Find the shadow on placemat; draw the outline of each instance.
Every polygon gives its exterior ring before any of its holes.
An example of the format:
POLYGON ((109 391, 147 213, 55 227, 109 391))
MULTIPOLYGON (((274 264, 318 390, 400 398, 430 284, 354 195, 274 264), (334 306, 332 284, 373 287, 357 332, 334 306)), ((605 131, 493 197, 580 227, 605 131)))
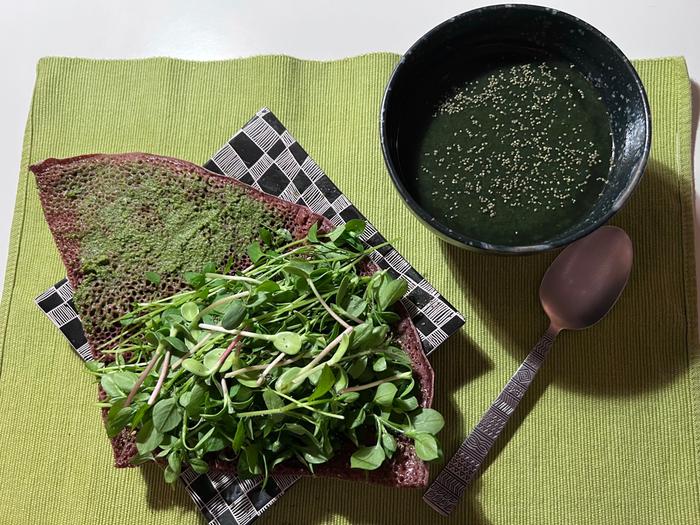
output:
MULTIPOLYGON (((169 484, 164 481, 162 468, 154 463, 150 462, 137 467, 145 482, 147 489, 147 494, 146 496, 149 507, 156 510, 175 507, 180 509, 191 510, 193 506, 192 500, 186 492, 181 483, 169 484)), ((202 517, 201 524, 207 521, 202 517)))
MULTIPOLYGON (((440 350, 431 355, 431 363, 435 372, 435 394, 433 406, 441 412, 445 419, 446 424, 439 436, 445 458, 449 459, 455 452, 466 436, 463 431, 464 427, 463 417, 466 407, 459 407, 454 404, 454 393, 494 367, 490 361, 469 338, 462 329, 449 339, 440 350), (456 354, 468 355, 468 366, 455 366, 456 354)), ((431 473, 434 477, 441 469, 443 464, 436 463, 431 465, 431 473)))
POLYGON ((343 497, 343 490, 332 490, 326 491, 319 488, 320 480, 304 479, 294 489, 294 494, 300 497, 291 497, 291 492, 282 504, 272 507, 265 516, 258 521, 262 524, 289 525, 314 525, 329 523, 347 523, 353 525, 381 525, 414 523, 424 525, 443 523, 485 525, 491 525, 478 502, 481 482, 476 480, 449 519, 443 518, 422 501, 421 496, 424 490, 402 489, 380 486, 365 487, 361 494, 357 493, 354 485, 347 481, 332 481, 333 485, 339 484, 347 488, 347 494, 343 497))
MULTIPOLYGON (((604 396, 627 396, 664 386, 687 368, 685 348, 686 340, 685 292, 681 265, 683 260, 678 219, 668 206, 678 207, 678 188, 670 186, 675 177, 664 176, 672 169, 652 159, 639 186, 624 209, 612 222, 628 232, 634 243, 635 259, 629 285, 610 314, 598 324, 584 331, 561 333, 541 373, 554 384, 583 393, 604 396)), ((492 256, 471 252, 443 243, 442 249, 456 280, 464 284, 464 293, 493 337, 520 362, 547 326, 548 321, 539 303, 538 292, 541 279, 557 252, 517 257, 492 256)))

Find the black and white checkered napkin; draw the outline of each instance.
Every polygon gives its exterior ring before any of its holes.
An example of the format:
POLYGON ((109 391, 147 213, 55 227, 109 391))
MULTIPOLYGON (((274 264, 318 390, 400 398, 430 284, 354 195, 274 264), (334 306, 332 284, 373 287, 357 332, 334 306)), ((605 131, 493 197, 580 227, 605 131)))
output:
MULTIPOLYGON (((299 144, 282 124, 267 108, 263 108, 203 166, 211 171, 235 178, 253 187, 291 202, 301 204, 326 217, 336 226, 355 218, 365 219, 299 144)), ((266 486, 262 488, 262 477, 242 480, 233 475, 217 472, 198 474, 188 468, 181 476, 184 486, 211 525, 246 525, 252 522, 277 500, 300 477, 296 476, 272 476, 266 486)), ((464 324, 464 319, 392 246, 386 246, 370 255, 378 266, 407 281, 408 293, 402 300, 419 332, 425 353, 429 354, 464 324)), ((91 360, 92 356, 79 318, 73 303, 73 289, 67 280, 63 279, 36 298, 36 303, 61 331, 83 360, 91 360)), ((385 242, 384 237, 368 222, 362 238, 368 244, 374 246, 385 242)))

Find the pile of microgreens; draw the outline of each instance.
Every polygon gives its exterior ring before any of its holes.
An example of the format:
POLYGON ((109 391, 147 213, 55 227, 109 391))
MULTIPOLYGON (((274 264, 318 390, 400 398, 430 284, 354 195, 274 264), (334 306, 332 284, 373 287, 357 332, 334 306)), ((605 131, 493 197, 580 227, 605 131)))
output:
MULTIPOLYGON (((366 248, 359 239, 365 222, 355 219, 322 236, 314 225, 305 239, 294 241, 286 230, 260 232, 261 241, 248 247, 252 266, 231 275, 229 267, 219 274, 211 264, 200 272, 183 275, 191 289, 151 302, 138 304, 118 321, 122 327, 119 335, 98 349, 115 357, 113 363, 89 362, 89 370, 98 377, 107 398, 98 405, 107 409, 106 428, 110 438, 126 428, 136 433, 137 454, 131 461, 135 464, 166 458, 164 476, 171 483, 179 476, 184 462, 197 472, 205 473, 212 458, 235 462, 239 476, 268 475, 280 462, 295 460, 313 472, 315 465, 325 463, 341 448, 354 444, 350 467, 374 471, 396 452, 398 435, 412 440, 419 458, 432 461, 441 453, 435 435, 445 423, 437 410, 420 408, 411 363, 390 327, 400 319, 391 307, 406 293, 406 281, 392 279, 385 271, 363 276, 357 266, 376 248, 366 248)), ((147 278, 157 283, 161 277, 149 271, 147 278)))

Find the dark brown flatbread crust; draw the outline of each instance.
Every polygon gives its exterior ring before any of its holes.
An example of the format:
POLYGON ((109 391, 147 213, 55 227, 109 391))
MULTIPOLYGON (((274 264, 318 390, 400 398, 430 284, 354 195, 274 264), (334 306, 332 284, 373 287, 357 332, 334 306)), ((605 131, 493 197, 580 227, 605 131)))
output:
MULTIPOLYGON (((251 188, 234 179, 218 175, 186 161, 173 158, 141 153, 115 154, 99 154, 86 155, 64 159, 48 159, 29 168, 36 177, 44 213, 67 270, 69 282, 77 289, 83 277, 79 260, 80 239, 74 235, 78 230, 78 217, 66 196, 54 190, 62 178, 72 176, 76 171, 107 163, 113 168, 139 162, 147 166, 165 167, 172 171, 173 179, 184 173, 198 175, 216 186, 227 184, 237 187, 251 198, 265 203, 284 220, 285 226, 295 238, 302 238, 313 224, 319 224, 326 231, 333 227, 329 220, 304 207, 290 203, 251 188)), ((342 451, 328 463, 316 466, 316 476, 334 477, 350 480, 360 480, 400 487, 424 487, 428 480, 428 469, 424 462, 417 457, 414 448, 408 440, 398 438, 397 450, 393 458, 379 469, 370 472, 350 468, 349 459, 351 447, 342 451)), ((430 407, 433 395, 433 371, 423 351, 418 334, 407 312, 400 306, 401 319, 396 328, 401 346, 409 356, 420 387, 419 402, 422 407, 430 407)), ((130 460, 136 453, 134 434, 124 430, 112 440, 116 467, 132 467, 130 460)), ((275 468, 275 474, 294 474, 309 475, 308 470, 301 465, 288 462, 275 468)), ((104 357, 94 349, 105 342, 111 334, 85 332, 96 359, 104 357)), ((233 472, 235 464, 213 460, 212 468, 233 472)), ((234 270, 247 266, 250 260, 241 256, 234 270)), ((373 272, 378 269, 369 262, 364 271, 373 272)))

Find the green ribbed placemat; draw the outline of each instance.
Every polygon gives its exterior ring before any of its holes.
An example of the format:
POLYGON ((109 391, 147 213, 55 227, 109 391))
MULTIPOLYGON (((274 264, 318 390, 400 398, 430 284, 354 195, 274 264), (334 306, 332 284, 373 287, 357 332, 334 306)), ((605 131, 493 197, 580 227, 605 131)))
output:
MULTIPOLYGON (((91 152, 147 151, 202 162, 261 106, 269 106, 333 180, 389 239, 400 238, 396 248, 468 318, 464 330, 431 356, 436 372, 436 405, 447 417, 442 439, 449 456, 492 401, 547 324, 537 300, 537 285, 553 255, 510 258, 477 255, 444 245, 417 222, 392 189, 381 158, 377 117, 383 87, 398 57, 392 54, 374 54, 335 62, 311 62, 276 56, 218 62, 192 62, 168 59, 105 61, 53 58, 41 60, 26 134, 0 319, 0 523, 200 524, 203 520, 182 489, 166 487, 155 468, 116 470, 95 403, 96 388, 59 332, 36 307, 32 298, 65 274, 43 218, 33 179, 27 175, 27 165, 49 156, 62 157, 91 152)), ((259 521, 278 524, 405 523, 541 524, 556 523, 695 523, 700 514, 699 467, 700 403, 693 248, 689 81, 683 59, 643 60, 635 64, 647 88, 653 112, 653 149, 647 173, 624 211, 613 222, 627 229, 635 244, 635 264, 630 285, 611 315, 589 332, 564 333, 508 429, 509 445, 501 449, 451 520, 442 520, 422 503, 419 492, 334 481, 303 480, 259 521)))

